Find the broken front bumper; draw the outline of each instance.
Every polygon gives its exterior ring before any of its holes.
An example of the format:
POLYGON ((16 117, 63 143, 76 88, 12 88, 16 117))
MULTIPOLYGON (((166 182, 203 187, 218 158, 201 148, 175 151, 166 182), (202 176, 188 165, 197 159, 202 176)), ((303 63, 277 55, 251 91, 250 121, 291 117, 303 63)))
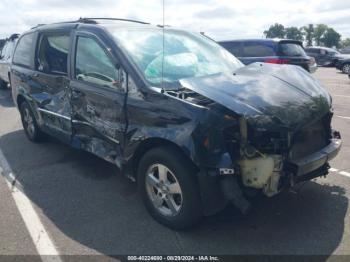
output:
POLYGON ((293 173, 298 177, 312 172, 320 168, 325 165, 325 164, 336 156, 340 150, 342 144, 341 139, 333 138, 330 144, 318 151, 312 154, 300 159, 290 161, 291 164, 294 168, 295 169, 293 173))

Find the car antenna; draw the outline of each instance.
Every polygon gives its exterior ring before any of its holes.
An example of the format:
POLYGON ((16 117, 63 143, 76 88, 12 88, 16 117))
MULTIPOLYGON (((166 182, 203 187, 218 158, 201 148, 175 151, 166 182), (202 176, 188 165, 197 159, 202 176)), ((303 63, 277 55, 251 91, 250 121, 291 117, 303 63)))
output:
POLYGON ((163 14, 162 21, 163 24, 162 29, 162 65, 161 82, 161 92, 164 93, 164 61, 165 43, 165 0, 163 0, 162 3, 162 10, 163 14))

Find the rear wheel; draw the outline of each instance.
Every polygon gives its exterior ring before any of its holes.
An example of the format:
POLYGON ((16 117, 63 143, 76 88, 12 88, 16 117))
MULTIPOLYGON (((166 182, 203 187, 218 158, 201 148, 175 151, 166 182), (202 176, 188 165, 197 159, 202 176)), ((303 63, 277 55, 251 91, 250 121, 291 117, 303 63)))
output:
POLYGON ((40 130, 37 123, 33 113, 27 102, 23 102, 20 106, 20 111, 22 123, 25 132, 28 139, 34 142, 40 142, 43 138, 43 134, 40 130))
POLYGON ((194 176, 194 169, 187 159, 171 147, 158 147, 147 152, 140 162, 138 173, 138 177, 139 189, 146 207, 151 215, 160 223, 174 229, 182 229, 190 226, 194 224, 201 218, 202 214, 200 196, 197 182, 194 176))
POLYGON ((342 72, 346 74, 350 74, 350 64, 344 64, 342 67, 342 72))

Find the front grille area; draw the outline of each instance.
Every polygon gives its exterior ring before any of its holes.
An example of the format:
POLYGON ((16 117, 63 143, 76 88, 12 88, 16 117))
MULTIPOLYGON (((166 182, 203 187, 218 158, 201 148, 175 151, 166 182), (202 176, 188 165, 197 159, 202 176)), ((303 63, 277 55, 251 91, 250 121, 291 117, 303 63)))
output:
POLYGON ((282 131, 281 132, 277 132, 269 131, 260 132, 253 130, 249 130, 248 135, 250 144, 251 144, 258 150, 263 153, 268 154, 282 154, 288 150, 287 135, 287 133, 282 131))
POLYGON ((303 128, 295 134, 292 140, 292 145, 289 156, 291 160, 299 159, 318 151, 328 145, 330 141, 330 135, 331 131, 330 124, 330 116, 327 116, 322 119, 314 123, 303 128))

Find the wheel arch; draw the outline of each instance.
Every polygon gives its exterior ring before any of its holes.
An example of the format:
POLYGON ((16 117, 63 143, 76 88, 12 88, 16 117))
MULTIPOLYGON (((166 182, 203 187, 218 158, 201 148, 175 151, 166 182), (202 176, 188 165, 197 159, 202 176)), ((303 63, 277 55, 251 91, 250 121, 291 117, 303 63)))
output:
POLYGON ((27 101, 26 100, 26 99, 24 95, 20 94, 18 94, 16 100, 17 107, 20 109, 22 103, 27 101))
POLYGON ((145 154, 152 149, 159 147, 167 147, 171 148, 176 152, 177 152, 185 157, 193 167, 194 169, 199 170, 198 168, 192 159, 189 152, 177 144, 169 140, 162 138, 155 137, 153 138, 149 138, 141 142, 137 147, 134 153, 130 162, 130 165, 132 169, 132 174, 136 181, 137 179, 137 171, 140 161, 145 154))

